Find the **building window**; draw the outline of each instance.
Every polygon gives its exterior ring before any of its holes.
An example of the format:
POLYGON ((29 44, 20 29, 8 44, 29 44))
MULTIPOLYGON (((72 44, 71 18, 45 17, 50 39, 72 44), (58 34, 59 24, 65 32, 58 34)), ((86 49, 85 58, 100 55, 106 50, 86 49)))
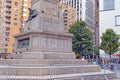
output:
POLYGON ((10 24, 10 22, 5 22, 6 24, 10 24))
POLYGON ((14 12, 14 16, 17 16, 18 12, 14 12))
POLYGON ((19 19, 15 18, 13 19, 17 21, 19 19))
POLYGON ((17 26, 17 24, 18 23, 14 22, 14 25, 17 26))
POLYGON ((27 1, 29 0, 25 0, 23 1, 27 1))
POLYGON ((14 44, 11 45, 14 47, 14 44))
POLYGON ((27 16, 27 14, 23 14, 23 16, 27 16))
POLYGON ((29 11, 27 9, 23 9, 23 11, 29 11))
POLYGON ((116 15, 118 16, 115 16, 115 26, 120 26, 120 15, 116 15))
POLYGON ((8 46, 8 44, 5 44, 5 46, 8 46))
POLYGON ((5 38, 5 41, 9 41, 9 38, 5 38))
POLYGON ((5 54, 8 50, 7 48, 4 48, 4 49, 5 54))
POLYGON ((9 36, 11 34, 8 32, 6 32, 6 36, 9 36))
POLYGON ((10 27, 6 27, 6 30, 9 31, 10 29, 10 27))
POLYGON ((15 7, 14 10, 17 11, 18 11, 18 8, 15 7))
POLYGON ((115 0, 105 0, 103 1, 104 9, 105 10, 111 10, 115 9, 115 0))
POLYGON ((28 4, 23 4, 23 6, 28 6, 28 4))
POLYGON ((16 5, 14 6, 18 6, 18 2, 13 3, 16 5))

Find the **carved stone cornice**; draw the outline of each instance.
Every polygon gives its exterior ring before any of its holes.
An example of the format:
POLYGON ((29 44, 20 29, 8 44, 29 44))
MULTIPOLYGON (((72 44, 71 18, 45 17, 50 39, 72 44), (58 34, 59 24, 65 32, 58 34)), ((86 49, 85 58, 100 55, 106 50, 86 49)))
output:
MULTIPOLYGON (((58 3, 58 0, 43 0, 45 1, 54 3, 58 3)), ((32 0, 31 3, 33 4, 41 0, 32 0)))
POLYGON ((50 35, 57 36, 55 35, 60 36, 69 37, 73 38, 73 34, 65 33, 56 33, 54 32, 55 33, 51 32, 38 31, 28 31, 30 32, 26 32, 18 34, 17 34, 14 36, 15 38, 27 35, 27 36, 30 35, 38 34, 42 35, 47 34, 45 35, 50 35))

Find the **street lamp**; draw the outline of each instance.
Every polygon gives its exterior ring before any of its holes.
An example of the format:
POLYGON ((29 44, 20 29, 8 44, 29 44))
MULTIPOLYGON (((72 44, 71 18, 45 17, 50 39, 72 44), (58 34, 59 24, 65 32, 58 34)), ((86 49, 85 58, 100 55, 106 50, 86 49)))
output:
POLYGON ((0 49, 0 59, 1 57, 2 51, 0 49))

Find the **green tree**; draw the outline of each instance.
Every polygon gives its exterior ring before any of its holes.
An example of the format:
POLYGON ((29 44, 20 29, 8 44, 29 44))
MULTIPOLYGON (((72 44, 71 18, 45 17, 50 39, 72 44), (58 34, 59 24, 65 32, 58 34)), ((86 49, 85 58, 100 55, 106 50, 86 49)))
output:
POLYGON ((83 21, 79 22, 77 22, 74 24, 69 26, 70 28, 68 31, 74 35, 73 42, 72 40, 73 45, 72 48, 73 46, 73 51, 77 54, 82 54, 83 51, 91 51, 93 47, 92 48, 93 43, 92 38, 92 32, 87 28, 86 27, 86 23, 83 21))
POLYGON ((94 46, 93 52, 94 50, 94 55, 97 59, 99 56, 99 46, 94 46))
POLYGON ((119 41, 119 36, 111 29, 107 29, 105 33, 102 34, 101 40, 102 40, 100 45, 100 49, 104 50, 106 54, 109 54, 111 58, 111 55, 118 51, 119 49, 120 44, 119 41))

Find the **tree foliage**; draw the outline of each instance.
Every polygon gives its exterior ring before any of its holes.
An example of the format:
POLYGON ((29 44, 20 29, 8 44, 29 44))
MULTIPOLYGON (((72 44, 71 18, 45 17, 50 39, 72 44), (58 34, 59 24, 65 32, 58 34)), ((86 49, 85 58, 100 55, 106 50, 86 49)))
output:
POLYGON ((95 57, 99 57, 99 46, 96 46, 95 44, 93 51, 94 51, 94 55, 95 57))
POLYGON ((110 55, 111 57, 111 55, 119 50, 120 43, 119 42, 119 36, 111 29, 107 29, 105 33, 102 34, 101 40, 102 40, 100 45, 100 49, 104 50, 105 52, 106 53, 110 55))
POLYGON ((85 50, 90 51, 92 50, 92 44, 93 46, 92 37, 92 32, 87 28, 86 27, 86 23, 83 21, 79 22, 76 22, 75 24, 68 26, 70 27, 69 32, 73 34, 74 36, 73 41, 72 42, 73 44, 72 48, 73 46, 73 50, 75 53, 79 53, 79 54, 83 51, 85 50))

